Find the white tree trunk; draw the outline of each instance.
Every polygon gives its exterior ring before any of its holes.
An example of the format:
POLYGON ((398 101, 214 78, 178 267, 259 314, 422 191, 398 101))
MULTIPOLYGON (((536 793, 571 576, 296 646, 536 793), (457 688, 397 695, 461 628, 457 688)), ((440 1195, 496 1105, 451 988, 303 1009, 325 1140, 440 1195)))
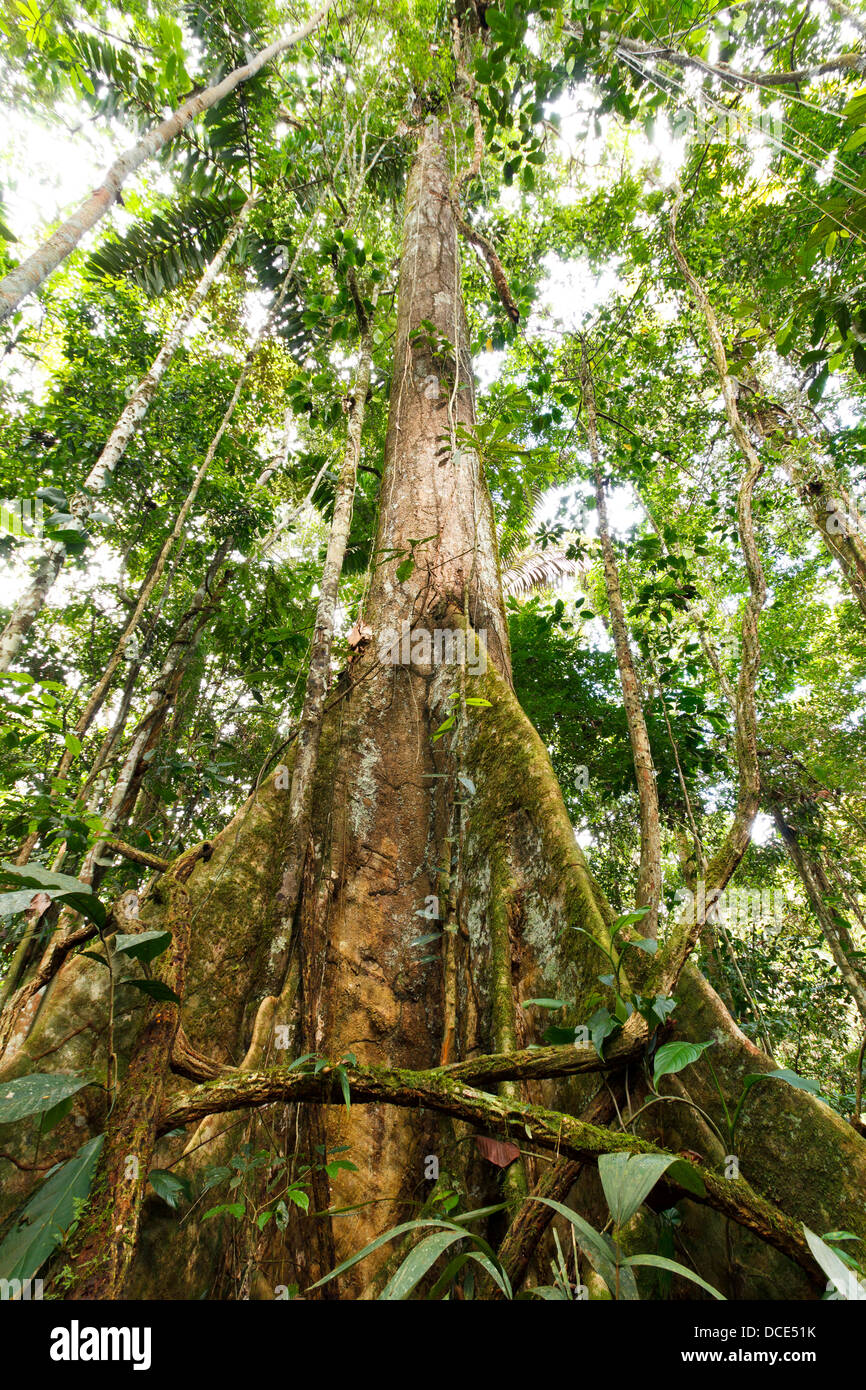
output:
POLYGON ((192 97, 114 162, 100 185, 40 248, 0 281, 0 323, 10 316, 23 298, 36 290, 78 244, 84 234, 96 224, 114 202, 126 179, 168 143, 198 115, 211 108, 243 82, 257 75, 272 59, 307 37, 322 23, 336 0, 326 0, 324 6, 299 28, 259 52, 247 63, 235 69, 218 83, 192 97))
MULTIPOLYGON (((85 518, 89 509, 88 494, 97 493, 104 488, 107 474, 113 471, 126 449, 137 424, 145 415, 167 367, 181 343, 186 330, 222 269, 229 254, 244 226, 255 201, 255 195, 250 196, 216 255, 206 268, 189 300, 165 339, 159 353, 146 374, 142 377, 115 425, 100 455, 83 484, 84 497, 77 499, 73 509, 80 520, 85 518)), ((48 546, 26 591, 16 604, 0 639, 0 671, 6 671, 17 654, 23 640, 42 608, 65 560, 66 548, 60 541, 48 546)))

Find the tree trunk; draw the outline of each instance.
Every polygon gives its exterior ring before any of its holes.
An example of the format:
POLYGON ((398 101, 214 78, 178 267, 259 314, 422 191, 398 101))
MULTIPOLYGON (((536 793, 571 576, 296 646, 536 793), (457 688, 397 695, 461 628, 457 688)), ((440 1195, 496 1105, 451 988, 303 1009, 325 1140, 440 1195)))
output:
POLYGON ((609 527, 605 486, 601 473, 594 382, 584 346, 581 361, 581 382, 587 417, 586 422, 594 479, 599 536, 611 625, 639 798, 640 818, 640 863, 637 891, 637 905, 651 908, 642 922, 643 934, 654 939, 658 932, 658 909, 661 891, 661 836, 656 776, 637 675, 631 650, 627 618, 621 592, 619 573, 609 527))
MULTIPOLYGON (((426 126, 408 186, 393 379, 375 562, 355 656, 327 700, 316 769, 308 854, 295 919, 283 929, 277 893, 285 871, 290 815, 285 776, 270 774, 214 843, 209 861, 196 864, 187 885, 192 926, 183 1011, 184 1046, 172 1051, 174 1074, 156 1130, 187 1125, 183 1139, 165 1135, 154 1160, 193 1177, 239 1150, 244 1139, 321 1166, 314 1146, 345 1146, 356 1171, 314 1172, 310 1215, 295 1211, 284 1232, 198 1219, 199 1206, 181 1224, 162 1202, 147 1198, 141 1211, 140 1242, 123 1292, 135 1298, 274 1296, 279 1285, 309 1286, 386 1229, 414 1214, 433 1192, 432 1166, 476 1206, 500 1195, 495 1173, 470 1142, 478 1130, 562 1153, 588 1169, 604 1149, 641 1149, 639 1139, 553 1114, 581 1115, 598 1089, 597 1058, 573 1048, 530 1050, 543 1024, 524 1002, 550 993, 572 1001, 568 1020, 585 1024, 597 1001, 602 957, 576 926, 609 948, 610 911, 587 869, 544 747, 514 697, 491 506, 470 434, 475 410, 448 173, 435 125, 426 126), (357 1101, 347 1113, 333 1071, 314 1076, 269 1065, 311 1052, 345 1066, 357 1101), (432 923, 449 926, 442 955, 426 955, 416 944, 432 923), (452 1019, 456 1065, 436 1071, 452 1019), (272 994, 273 960, 288 951, 285 985, 272 994), (221 1066, 237 1069, 211 1086, 188 1084, 221 1066), (456 640, 486 632, 486 658, 456 640), (484 1061, 498 1036, 506 1042, 495 1062, 484 1061), (506 1080, 508 1096, 487 1091, 506 1080), (445 878, 448 910, 438 907, 445 878)), ((814 1097, 771 1079, 752 1088, 736 1140, 743 1175, 787 1214, 781 1218, 745 1185, 708 1171, 706 1202, 683 1201, 685 1224, 707 1264, 700 1272, 737 1297, 811 1297, 815 1279, 796 1222, 865 1232, 866 1145, 843 1120, 814 1097), (724 1235, 727 1219, 743 1224, 731 1241, 733 1266, 724 1235)), ((10 1041, 4 1075, 106 1064, 106 1004, 96 963, 77 956, 54 975, 34 1019, 10 1041)), ((707 983, 687 964, 678 982, 675 1036, 714 1040, 713 1063, 729 1098, 737 1096, 745 1074, 771 1070, 771 1062, 744 1037, 707 983)), ((651 1108, 640 1122, 642 1139, 661 1137, 667 1149, 706 1146, 687 1105, 651 1108)), ((388 1246, 338 1280, 341 1298, 373 1297, 388 1246)), ((611 1043, 606 1065, 612 1072, 640 1054, 647 1035, 637 1018, 611 1043)), ((719 1122, 720 1104, 704 1062, 686 1072, 690 1094, 719 1122)), ((78 1109, 94 1132, 105 1124, 100 1094, 83 1091, 78 1109)), ((118 1048, 134 1056, 140 1021, 124 1015, 116 1023, 118 1048)), ((8 1165, 7 1203, 32 1187, 32 1176, 8 1165)), ((140 926, 164 923, 167 906, 152 898, 141 906, 140 926)), ((54 1132, 57 1149, 81 1143, 70 1116, 54 1132)), ((517 1226, 510 1256, 522 1265, 533 1234, 517 1226)), ((594 1200, 582 1173, 576 1194, 589 1211, 594 1200)), ((90 1214, 96 1222, 107 1194, 96 1192, 90 1214)), ((127 1230, 140 1223, 127 1206, 127 1230)))
POLYGON ((846 986, 854 1001, 862 1019, 866 1024, 866 978, 855 960, 851 958, 855 948, 844 920, 828 900, 833 894, 832 886, 828 881, 820 858, 811 853, 798 834, 782 813, 778 806, 773 806, 772 813, 780 837, 804 887, 811 906, 846 986))

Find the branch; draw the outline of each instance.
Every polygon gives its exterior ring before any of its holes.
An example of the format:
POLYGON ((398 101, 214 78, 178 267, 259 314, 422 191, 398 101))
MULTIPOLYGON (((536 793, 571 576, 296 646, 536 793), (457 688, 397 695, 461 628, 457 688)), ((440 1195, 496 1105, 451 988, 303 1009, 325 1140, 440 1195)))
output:
POLYGON ((10 316, 22 298, 36 290, 75 248, 84 234, 93 227, 115 202, 125 181, 199 115, 211 108, 242 83, 252 78, 275 58, 313 33, 327 17, 336 0, 325 0, 325 6, 297 29, 254 55, 249 62, 227 74, 216 84, 194 95, 114 161, 101 184, 59 228, 29 257, 7 274, 0 283, 0 323, 10 316))
MULTIPOLYGON (((632 1135, 605 1130, 560 1112, 477 1090, 434 1070, 416 1071, 345 1065, 339 1069, 347 1079, 354 1103, 388 1103, 399 1107, 432 1109, 508 1138, 516 1131, 540 1148, 577 1161, 596 1161, 601 1154, 616 1152, 658 1154, 666 1152, 632 1135)), ((286 1103, 343 1104, 344 1099, 333 1064, 316 1074, 295 1072, 285 1067, 247 1073, 197 1087, 190 1094, 170 1100, 158 1122, 158 1134, 197 1122, 213 1114, 286 1103)), ((799 1265, 816 1285, 825 1283, 798 1226, 752 1189, 743 1179, 726 1180, 703 1168, 698 1170, 687 1164, 690 1174, 681 1181, 669 1174, 664 1184, 675 1200, 686 1198, 708 1206, 746 1228, 799 1265), (703 1180, 703 1192, 694 1192, 692 1185, 699 1187, 698 1176, 703 1180)))
POLYGON ((666 62, 681 68, 692 68, 704 74, 748 86, 766 87, 793 86, 807 82, 813 78, 838 72, 859 74, 866 72, 866 54, 847 52, 831 55, 821 63, 802 69, 772 73, 763 73, 759 71, 743 72, 730 67, 727 63, 711 64, 697 57, 666 46, 657 46, 635 39, 620 37, 615 40, 615 53, 637 57, 646 60, 666 62))
POLYGON ((469 167, 455 176, 450 189, 450 195, 456 226, 461 235, 484 255, 497 293, 512 322, 516 325, 520 319, 520 313, 509 287, 507 277, 498 254, 489 239, 466 222, 462 215, 459 196, 462 185, 477 176, 480 170, 484 149, 482 124, 477 105, 470 97, 474 128, 474 140, 473 159, 469 167))
POLYGON ((111 838, 103 840, 104 846, 115 853, 123 856, 133 862, 164 872, 170 867, 170 861, 137 848, 123 841, 111 838))

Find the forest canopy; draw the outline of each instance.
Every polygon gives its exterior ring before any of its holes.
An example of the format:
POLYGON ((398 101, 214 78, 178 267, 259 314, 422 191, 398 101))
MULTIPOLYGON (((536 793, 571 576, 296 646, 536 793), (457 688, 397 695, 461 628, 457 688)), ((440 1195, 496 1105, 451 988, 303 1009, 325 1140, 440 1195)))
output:
POLYGON ((25 1298, 33 1280, 57 1299, 860 1300, 866 1297, 866 187, 866 12, 837 0, 648 0, 638 5, 587 0, 218 0, 5 0, 0 82, 0 1289, 25 1298))

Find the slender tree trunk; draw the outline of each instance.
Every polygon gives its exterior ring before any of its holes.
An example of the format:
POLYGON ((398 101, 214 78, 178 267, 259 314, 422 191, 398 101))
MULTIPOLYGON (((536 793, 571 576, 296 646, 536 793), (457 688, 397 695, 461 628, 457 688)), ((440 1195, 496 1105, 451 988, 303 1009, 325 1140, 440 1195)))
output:
POLYGON ((34 575, 26 592, 16 604, 0 636, 0 671, 7 671, 14 660, 27 633, 41 610, 63 564, 66 554, 66 547, 58 541, 49 545, 39 559, 34 575))
MULTIPOLYGON (((90 510, 91 495, 103 491, 107 478, 123 455, 138 423, 147 411, 166 369, 182 341, 186 329, 214 283, 244 226, 255 201, 252 195, 244 205, 217 253, 205 270, 183 310, 168 333, 158 354, 148 371, 141 379, 116 423, 99 457, 82 485, 82 495, 73 499, 72 508, 79 520, 85 520, 90 510)), ((61 543, 53 543, 47 549, 26 592, 16 604, 0 638, 0 671, 6 670, 15 658, 23 640, 44 605, 66 557, 66 547, 61 543)))
POLYGON ((333 8, 334 0, 326 0, 326 4, 299 28, 262 50, 247 63, 235 69, 219 82, 192 97, 114 162, 100 185, 40 248, 0 281, 0 323, 9 317, 24 297, 34 292, 76 247, 84 234, 95 225, 114 203, 126 179, 168 143, 202 112, 210 109, 243 82, 253 77, 276 57, 314 32, 333 8))
POLYGON ((639 796, 640 820, 640 862, 637 890, 637 904, 652 909, 641 922, 641 932, 645 937, 656 938, 658 930, 658 908, 661 890, 661 835, 655 770, 629 638, 628 626, 608 519, 605 488, 601 473, 595 395, 591 372, 584 347, 581 360, 581 380, 587 415, 587 429, 594 476, 597 514, 606 588, 618 668, 639 796))
POLYGON ((107 806, 102 814, 105 836, 90 849, 78 876, 83 882, 92 883, 96 864, 106 847, 106 840, 123 821, 133 805, 146 765, 147 755, 155 750, 187 664, 219 598, 211 587, 233 543, 230 537, 217 551, 206 577, 198 589, 177 627, 147 701, 149 707, 137 726, 107 806))
POLYGON ((757 753, 757 720, 755 704, 755 686, 760 664, 758 618, 766 599, 766 584, 755 539, 752 509, 753 490, 764 468, 739 414, 736 387, 730 375, 724 345, 714 310, 702 286, 691 270, 676 240, 676 222, 683 195, 680 190, 672 209, 668 230, 668 241, 675 260, 704 318, 731 434, 746 463, 737 498, 738 530, 749 583, 749 591, 743 610, 741 630, 741 661, 737 684, 735 708, 737 761, 739 772, 738 799, 733 826, 708 866, 708 884, 726 881, 740 862, 750 841, 752 824, 759 808, 761 787, 757 753))
POLYGON ((774 805, 772 813, 780 837, 804 887, 811 906, 846 986, 854 1001, 862 1019, 866 1024, 866 978, 851 957, 854 946, 844 922, 836 915, 828 899, 833 891, 820 862, 804 845, 800 837, 778 807, 774 805))

